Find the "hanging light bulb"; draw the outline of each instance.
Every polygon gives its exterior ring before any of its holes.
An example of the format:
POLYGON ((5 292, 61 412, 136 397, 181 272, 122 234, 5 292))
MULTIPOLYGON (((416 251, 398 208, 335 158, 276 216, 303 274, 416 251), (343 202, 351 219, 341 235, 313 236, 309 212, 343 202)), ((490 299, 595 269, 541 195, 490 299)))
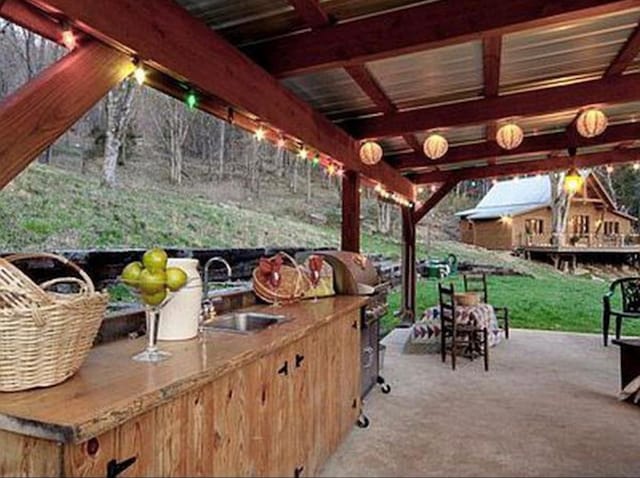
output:
POLYGON ((77 41, 76 37, 71 28, 67 26, 64 29, 61 34, 61 40, 63 44, 67 49, 71 50, 75 49, 77 45, 77 41))
POLYGON ((614 169, 615 168, 611 165, 607 165, 606 168, 606 172, 609 174, 613 173, 614 169))
POLYGON ((428 136, 425 140, 423 144, 423 150, 426 156, 432 160, 436 160, 442 157, 447 153, 448 149, 448 143, 447 139, 443 136, 435 133, 428 136))
POLYGON ((605 114, 600 110, 596 108, 589 108, 582 112, 578 117, 576 121, 576 129, 580 135, 586 138, 591 138, 602 134, 605 130, 608 124, 608 120, 605 114))
POLYGON ((147 74, 142 64, 137 64, 133 74, 136 81, 139 85, 143 85, 144 84, 146 80, 147 74))
POLYGON ((336 172, 336 168, 334 164, 333 163, 329 163, 326 168, 327 173, 329 176, 333 176, 336 172))
POLYGON ((266 132, 262 126, 260 126, 255 130, 254 135, 254 136, 257 141, 261 141, 264 140, 266 133, 266 132))
POLYGON ((634 163, 632 167, 633 167, 633 170, 637 170, 636 171, 640 169, 640 163, 634 163))
POLYGON ((298 157, 301 159, 307 159, 308 155, 308 150, 302 145, 298 153, 298 157))
POLYGON ((523 131, 516 123, 508 123, 499 128, 496 135, 496 141, 500 147, 506 150, 511 150, 517 148, 522 143, 524 135, 523 131))
POLYGON ((575 167, 572 167, 565 175, 563 185, 564 190, 567 194, 572 195, 576 193, 580 189, 584 183, 584 179, 583 178, 575 167))
POLYGON ((360 148, 360 158, 363 163, 369 165, 375 165, 382 159, 383 153, 382 147, 377 143, 373 141, 365 141, 360 148))

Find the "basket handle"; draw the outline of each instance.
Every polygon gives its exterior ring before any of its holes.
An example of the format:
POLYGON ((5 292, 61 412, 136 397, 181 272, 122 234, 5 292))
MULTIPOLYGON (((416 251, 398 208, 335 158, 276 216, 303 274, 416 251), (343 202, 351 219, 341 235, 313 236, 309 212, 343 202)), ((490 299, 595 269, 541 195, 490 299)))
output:
POLYGON ((52 287, 56 285, 66 283, 75 284, 79 286, 79 294, 85 295, 89 293, 87 284, 84 280, 74 277, 65 277, 61 278, 56 278, 39 284, 43 290, 47 290, 52 287))
POLYGON ((294 292, 297 291, 300 284, 304 279, 302 273, 302 268, 291 255, 283 251, 280 251, 279 254, 280 254, 284 257, 290 261, 297 273, 297 277, 294 292))
MULTIPOLYGON (((95 292, 95 287, 93 281, 86 272, 75 263, 60 255, 49 253, 18 253, 20 254, 15 254, 4 257, 5 260, 9 262, 13 262, 25 260, 38 259, 50 259, 58 262, 74 270, 79 275, 86 285, 87 293, 91 294, 95 292)), ((51 285, 48 280, 45 284, 51 285)))

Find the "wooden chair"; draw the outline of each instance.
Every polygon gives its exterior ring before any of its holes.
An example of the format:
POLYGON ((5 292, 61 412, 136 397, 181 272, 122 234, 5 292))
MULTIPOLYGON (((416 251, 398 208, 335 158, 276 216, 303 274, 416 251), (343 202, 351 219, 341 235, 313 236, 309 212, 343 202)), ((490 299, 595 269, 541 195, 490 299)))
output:
POLYGON ((484 359, 484 367, 485 371, 489 371, 489 354, 488 331, 486 327, 480 328, 475 324, 460 324, 455 321, 456 311, 456 306, 454 298, 455 293, 453 284, 450 284, 448 288, 439 282, 438 288, 441 328, 441 354, 442 362, 446 362, 446 354, 448 349, 451 353, 452 370, 456 370, 456 358, 459 351, 468 354, 469 358, 473 361, 475 355, 483 355, 484 359), (447 338, 450 338, 450 342, 447 346, 447 338))
MULTIPOLYGON (((488 296, 488 291, 486 274, 464 274, 463 277, 464 288, 465 292, 477 292, 481 294, 481 302, 488 304, 490 304, 488 296)), ((505 333, 505 338, 509 340, 509 311, 508 307, 499 307, 493 306, 498 323, 505 333)))
POLYGON ((608 337, 611 317, 615 316, 615 335, 616 339, 620 339, 623 319, 640 319, 640 277, 628 277, 613 281, 610 285, 609 290, 603 297, 603 338, 604 346, 608 346, 608 337), (621 293, 621 310, 612 308, 611 301, 619 285, 621 293))

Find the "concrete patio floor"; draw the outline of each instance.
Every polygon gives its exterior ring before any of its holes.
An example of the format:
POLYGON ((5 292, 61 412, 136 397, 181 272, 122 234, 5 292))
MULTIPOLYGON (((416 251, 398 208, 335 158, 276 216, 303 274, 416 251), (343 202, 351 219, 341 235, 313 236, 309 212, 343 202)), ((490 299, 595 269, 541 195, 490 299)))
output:
POLYGON ((602 347, 600 336, 521 330, 514 330, 511 339, 492 349, 490 371, 485 373, 479 360, 472 362, 462 359, 456 372, 451 370, 449 362, 442 364, 438 355, 410 355, 401 353, 407 331, 397 330, 385 339, 387 350, 383 375, 392 386, 392 393, 384 396, 378 388, 372 391, 365 404, 365 412, 372 421, 368 429, 354 429, 321 472, 325 476, 640 476, 640 407, 617 401, 616 396, 619 386, 618 346, 602 347))

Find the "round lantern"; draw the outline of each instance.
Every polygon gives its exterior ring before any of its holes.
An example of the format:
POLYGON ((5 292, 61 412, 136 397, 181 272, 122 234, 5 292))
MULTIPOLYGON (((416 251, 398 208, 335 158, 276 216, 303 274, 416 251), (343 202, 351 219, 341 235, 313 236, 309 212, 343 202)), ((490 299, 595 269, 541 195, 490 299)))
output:
POLYGON ((382 147, 378 143, 371 141, 366 141, 360 148, 360 158, 363 163, 369 165, 375 165, 382 159, 383 153, 382 147))
POLYGON ((498 129, 496 136, 496 141, 500 147, 506 150, 511 150, 516 148, 522 143, 524 135, 523 130, 517 125, 513 123, 509 123, 504 125, 498 129))
POLYGON ((447 153, 448 149, 448 142, 444 136, 437 134, 430 134, 425 140, 423 144, 423 149, 426 156, 432 160, 436 160, 442 157, 447 153))
POLYGON ((601 110, 594 108, 589 108, 580 114, 576 122, 576 129, 580 135, 586 138, 591 138, 602 134, 606 129, 608 122, 606 115, 601 110))

